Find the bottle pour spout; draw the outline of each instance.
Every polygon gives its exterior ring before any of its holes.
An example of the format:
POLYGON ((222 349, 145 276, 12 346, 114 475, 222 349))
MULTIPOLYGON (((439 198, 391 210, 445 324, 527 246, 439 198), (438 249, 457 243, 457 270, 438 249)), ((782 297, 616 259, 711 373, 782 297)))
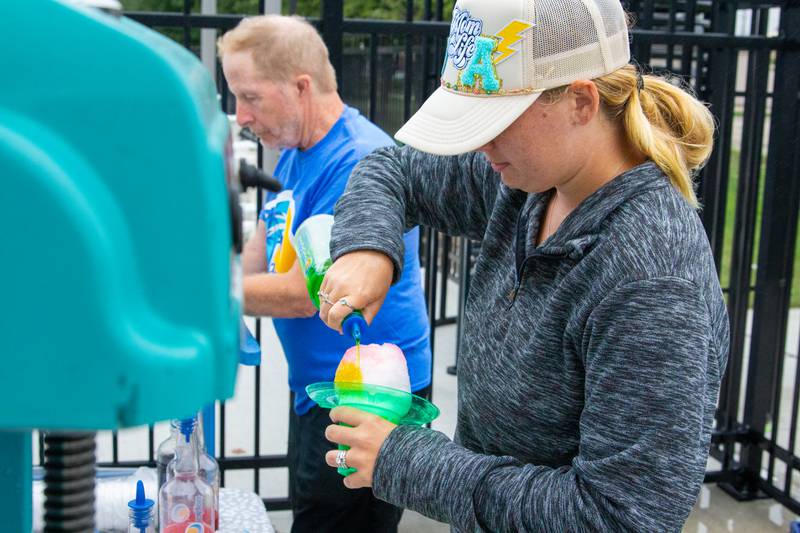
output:
POLYGON ((345 318, 342 323, 342 330, 344 334, 354 339, 357 344, 361 343, 362 334, 368 326, 363 316, 359 311, 355 311, 345 318))

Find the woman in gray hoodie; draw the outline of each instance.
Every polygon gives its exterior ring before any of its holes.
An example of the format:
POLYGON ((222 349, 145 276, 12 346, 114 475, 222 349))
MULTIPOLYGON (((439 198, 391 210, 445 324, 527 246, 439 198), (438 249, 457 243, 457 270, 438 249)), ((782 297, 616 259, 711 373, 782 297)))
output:
POLYGON ((403 230, 418 224, 482 241, 465 313, 464 341, 458 367, 459 412, 455 441, 427 428, 394 425, 375 416, 344 407, 332 410, 331 418, 352 427, 333 425, 326 430, 329 440, 352 447, 346 453, 328 452, 327 464, 345 463, 359 471, 343 480, 349 488, 371 486, 377 497, 451 524, 456 531, 680 531, 702 483, 719 387, 728 353, 728 318, 710 248, 697 212, 692 177, 712 151, 713 119, 704 104, 663 78, 642 74, 630 62, 626 18, 618 0, 460 0, 455 7, 441 86, 396 135, 408 147, 380 149, 358 164, 337 207, 331 248, 335 262, 323 282, 321 318, 334 329, 356 307, 371 321, 403 267, 403 230))

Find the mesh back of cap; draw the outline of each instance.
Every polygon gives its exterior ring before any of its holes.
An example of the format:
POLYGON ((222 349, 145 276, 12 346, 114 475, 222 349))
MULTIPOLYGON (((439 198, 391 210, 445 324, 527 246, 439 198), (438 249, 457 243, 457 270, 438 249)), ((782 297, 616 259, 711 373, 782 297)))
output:
POLYGON ((524 54, 527 61, 524 71, 527 78, 524 82, 526 86, 544 89, 566 85, 578 79, 591 79, 607 74, 627 64, 630 59, 627 28, 624 12, 618 0, 534 0, 526 2, 526 19, 535 22, 531 39, 526 39, 525 46, 530 48, 524 54))

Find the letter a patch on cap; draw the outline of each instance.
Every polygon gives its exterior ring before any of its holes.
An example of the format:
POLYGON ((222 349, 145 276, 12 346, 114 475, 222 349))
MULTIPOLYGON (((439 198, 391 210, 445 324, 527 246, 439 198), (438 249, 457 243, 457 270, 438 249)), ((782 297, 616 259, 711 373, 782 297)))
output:
POLYGON ((476 48, 475 52, 466 68, 461 73, 459 79, 460 83, 466 86, 471 87, 476 94, 485 93, 495 93, 500 89, 501 81, 498 77, 494 62, 492 56, 497 47, 498 43, 496 39, 491 37, 482 36, 477 38, 475 42, 476 48))
POLYGON ((504 63, 520 51, 522 41, 531 36, 530 30, 536 26, 536 22, 517 19, 510 20, 495 33, 481 32, 487 27, 482 19, 472 17, 469 11, 455 8, 448 45, 441 74, 441 86, 450 91, 472 95, 485 96, 528 94, 536 90, 530 87, 516 87, 519 76, 513 74, 523 67, 517 62, 504 63), (513 87, 506 90, 502 76, 514 75, 513 87), (448 71, 448 61, 454 68, 455 72, 448 71))

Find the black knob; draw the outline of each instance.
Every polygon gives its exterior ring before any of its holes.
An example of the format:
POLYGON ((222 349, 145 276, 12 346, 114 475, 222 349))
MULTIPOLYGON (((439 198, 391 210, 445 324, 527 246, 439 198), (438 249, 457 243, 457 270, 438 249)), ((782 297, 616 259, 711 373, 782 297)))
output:
POLYGON ((242 191, 252 187, 260 187, 272 192, 278 192, 282 190, 282 185, 276 180, 253 165, 248 164, 244 159, 240 159, 239 175, 242 191))

